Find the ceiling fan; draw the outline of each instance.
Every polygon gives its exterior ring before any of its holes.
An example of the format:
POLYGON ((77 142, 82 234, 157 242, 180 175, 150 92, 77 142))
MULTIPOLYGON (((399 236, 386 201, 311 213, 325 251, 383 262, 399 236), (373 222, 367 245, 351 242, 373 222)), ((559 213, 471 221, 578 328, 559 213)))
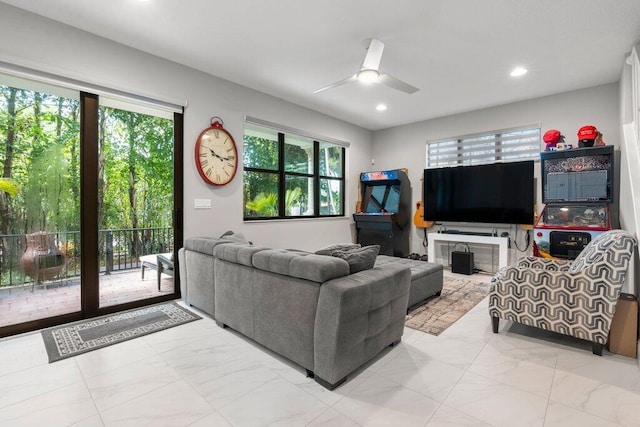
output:
POLYGON ((360 81, 364 83, 378 83, 409 94, 412 94, 419 90, 419 89, 392 76, 379 71, 379 67, 384 49, 384 44, 380 41, 375 39, 371 39, 366 54, 359 71, 355 74, 349 77, 319 89, 312 93, 316 94, 349 82, 360 81))

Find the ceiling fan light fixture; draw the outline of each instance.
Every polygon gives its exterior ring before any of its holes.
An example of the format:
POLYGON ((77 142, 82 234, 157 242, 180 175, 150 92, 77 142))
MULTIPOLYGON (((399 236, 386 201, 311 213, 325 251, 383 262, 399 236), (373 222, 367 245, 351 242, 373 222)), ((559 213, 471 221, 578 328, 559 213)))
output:
POLYGON ((364 70, 360 70, 357 74, 357 78, 359 81, 367 84, 377 82, 380 76, 379 72, 377 70, 367 69, 362 69, 364 70))

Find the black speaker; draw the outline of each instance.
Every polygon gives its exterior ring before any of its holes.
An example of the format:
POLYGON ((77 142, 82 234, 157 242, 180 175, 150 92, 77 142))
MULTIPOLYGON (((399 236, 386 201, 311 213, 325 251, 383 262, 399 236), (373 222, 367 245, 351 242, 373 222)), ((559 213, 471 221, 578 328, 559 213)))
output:
POLYGON ((468 251, 451 251, 451 272, 456 273, 470 275, 474 274, 474 257, 472 252, 468 251))

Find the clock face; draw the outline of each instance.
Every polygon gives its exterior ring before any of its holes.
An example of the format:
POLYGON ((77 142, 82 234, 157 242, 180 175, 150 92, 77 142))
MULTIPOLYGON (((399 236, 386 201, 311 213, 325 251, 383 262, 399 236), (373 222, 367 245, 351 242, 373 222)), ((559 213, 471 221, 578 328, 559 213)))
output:
POLYGON ((236 174, 238 162, 236 145, 231 135, 224 129, 215 125, 207 129, 201 133, 196 143, 195 149, 196 163, 198 171, 202 178, 207 182, 213 185, 224 185, 230 182, 236 174))

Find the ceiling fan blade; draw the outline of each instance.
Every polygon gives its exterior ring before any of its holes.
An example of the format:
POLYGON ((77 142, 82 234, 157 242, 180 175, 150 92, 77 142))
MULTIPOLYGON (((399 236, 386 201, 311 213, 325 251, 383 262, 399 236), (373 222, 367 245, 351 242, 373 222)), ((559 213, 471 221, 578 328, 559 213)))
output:
POLYGON ((314 91, 313 94, 316 94, 324 91, 341 85, 352 81, 356 81, 357 79, 357 75, 353 75, 349 77, 319 89, 314 91))
POLYGON ((375 39, 371 39, 365 58, 362 64, 361 69, 374 70, 378 71, 384 49, 384 44, 380 41, 375 39))
POLYGON ((420 90, 419 89, 392 76, 388 74, 381 74, 378 83, 382 84, 395 89, 399 90, 408 94, 412 94, 420 90))

